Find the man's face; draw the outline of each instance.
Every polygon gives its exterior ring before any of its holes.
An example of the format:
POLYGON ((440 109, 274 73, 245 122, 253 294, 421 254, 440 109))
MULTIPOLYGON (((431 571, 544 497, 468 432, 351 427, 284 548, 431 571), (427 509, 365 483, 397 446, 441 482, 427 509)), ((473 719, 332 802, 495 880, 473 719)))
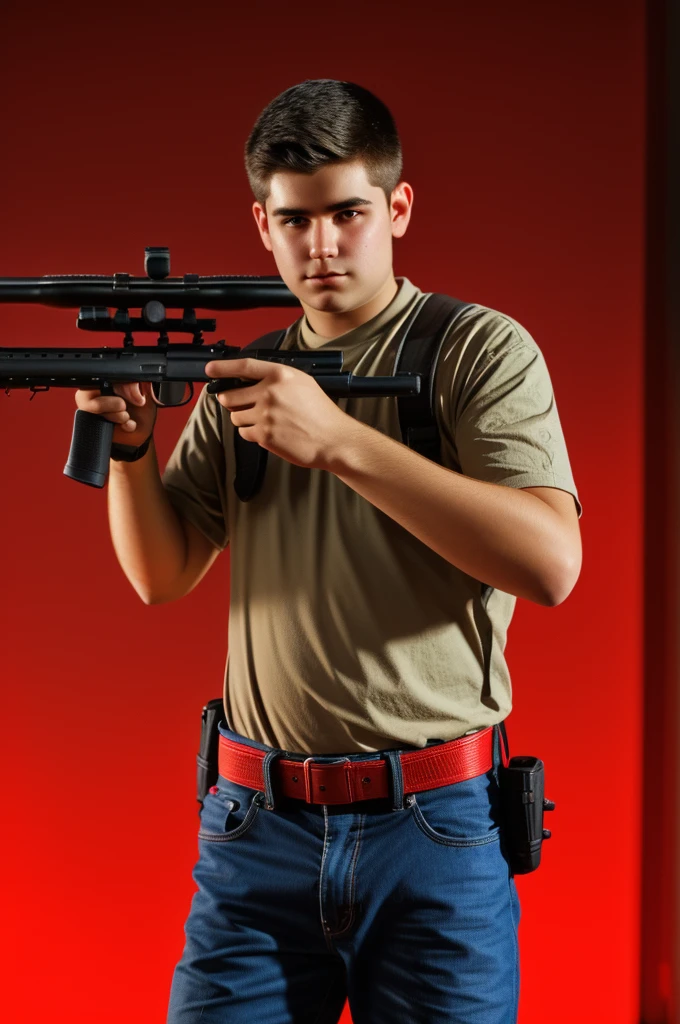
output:
POLYGON ((401 182, 392 194, 389 207, 383 190, 369 183, 363 162, 358 160, 328 165, 311 175, 292 171, 277 172, 270 181, 270 193, 264 206, 255 202, 253 210, 265 247, 273 253, 280 274, 286 284, 304 305, 325 313, 343 313, 368 304, 392 278, 392 239, 405 233, 410 215, 412 192, 408 184, 401 182))

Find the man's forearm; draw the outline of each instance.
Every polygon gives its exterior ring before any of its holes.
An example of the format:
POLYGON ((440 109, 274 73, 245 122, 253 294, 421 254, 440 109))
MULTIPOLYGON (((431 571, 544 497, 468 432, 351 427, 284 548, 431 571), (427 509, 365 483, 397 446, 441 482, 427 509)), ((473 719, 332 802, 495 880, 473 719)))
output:
POLYGON ((111 462, 108 487, 108 506, 110 530, 115 551, 121 567, 134 588, 145 603, 152 603, 168 592, 182 575, 186 563, 187 541, 178 515, 173 508, 161 481, 153 440, 147 454, 135 463, 111 462))
POLYGON ((358 421, 352 420, 341 443, 332 451, 326 468, 457 568, 492 587, 543 605, 553 605, 564 599, 575 582, 580 566, 576 564, 572 545, 567 543, 564 525, 558 514, 539 498, 520 489, 479 481, 439 466, 391 438, 358 421))

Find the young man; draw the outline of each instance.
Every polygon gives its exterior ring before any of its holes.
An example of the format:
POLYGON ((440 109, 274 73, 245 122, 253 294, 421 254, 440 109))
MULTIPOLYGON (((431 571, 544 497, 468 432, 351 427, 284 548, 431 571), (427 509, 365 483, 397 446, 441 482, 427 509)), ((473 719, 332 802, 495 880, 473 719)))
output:
MULTIPOLYGON (((113 462, 108 487, 112 539, 123 570, 146 604, 175 600, 192 590, 228 542, 231 548, 231 596, 219 783, 204 800, 195 893, 186 928, 186 947, 174 975, 168 1019, 171 1024, 335 1022, 348 995, 355 1024, 396 1022, 506 1024, 516 1021, 518 993, 517 895, 499 837, 498 727, 511 709, 510 681, 502 650, 517 595, 549 607, 564 601, 578 578, 581 560, 578 501, 545 363, 535 342, 518 322, 474 304, 453 325, 438 355, 436 395, 442 466, 402 445, 394 398, 329 399, 311 376, 295 369, 251 359, 211 363, 207 372, 257 382, 216 396, 203 391, 161 479, 153 445, 136 462, 113 462), (244 503, 234 493, 234 431, 271 452, 261 491, 244 503)), ((246 156, 257 227, 285 282, 300 300, 304 314, 287 332, 283 349, 342 348, 345 369, 364 375, 390 375, 395 362, 395 336, 424 293, 392 271, 392 240, 404 235, 411 215, 414 190, 401 178, 401 149, 392 116, 382 103, 358 85, 322 79, 290 88, 263 110, 247 143, 246 156)), ((147 388, 127 385, 117 398, 79 392, 77 405, 118 422, 115 441, 138 447, 150 437, 156 413, 147 388)))

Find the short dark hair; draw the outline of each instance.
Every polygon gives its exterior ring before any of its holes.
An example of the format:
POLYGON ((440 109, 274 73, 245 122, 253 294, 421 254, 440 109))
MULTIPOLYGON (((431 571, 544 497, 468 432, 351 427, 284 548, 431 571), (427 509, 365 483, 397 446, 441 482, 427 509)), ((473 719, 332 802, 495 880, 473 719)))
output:
POLYGON ((388 203, 392 192, 400 180, 402 169, 401 145, 394 119, 385 104, 369 91, 353 83, 335 80, 321 79, 305 81, 286 90, 269 103, 259 116, 246 143, 245 154, 246 171, 255 199, 263 204, 268 196, 270 179, 276 171, 289 170, 311 174, 328 164, 360 158, 364 161, 370 183, 384 190, 388 203))

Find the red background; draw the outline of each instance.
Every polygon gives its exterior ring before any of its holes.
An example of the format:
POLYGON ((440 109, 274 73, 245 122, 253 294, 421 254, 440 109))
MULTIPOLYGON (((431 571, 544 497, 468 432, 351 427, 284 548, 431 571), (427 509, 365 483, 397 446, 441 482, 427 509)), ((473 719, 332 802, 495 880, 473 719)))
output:
MULTIPOLYGON (((604 0, 553 7, 538 3, 363 8, 355 4, 296 10, 264 0, 254 8, 214 10, 199 6, 4 5, 0 43, 3 117, 0 275, 141 272, 144 245, 169 244, 175 273, 271 273, 276 271, 256 234, 242 161, 242 145, 259 110, 279 91, 305 78, 332 77, 358 81, 384 98, 396 117, 416 198, 412 227, 396 248, 395 269, 426 290, 443 291, 502 310, 526 325, 547 356, 583 509, 584 569, 568 602, 552 610, 519 601, 507 648, 516 692, 510 734, 513 753, 535 753, 546 761, 548 795, 558 803, 540 871, 517 881, 523 908, 520 1024, 630 1024, 637 1019, 641 718, 642 405, 644 216, 644 9, 642 0, 604 0)), ((2 1018, 15 1024, 163 1024, 172 969, 181 952, 196 846, 195 762, 201 705, 220 691, 227 645, 228 555, 222 556, 197 590, 175 606, 144 607, 122 574, 109 541, 104 494, 63 478, 74 407, 72 391, 53 391, 30 402, 25 392, 0 397, 3 565, 1 662, 3 822, 2 1018)), ((79 344, 74 312, 4 305, 0 310, 0 344, 79 344)), ((239 344, 290 319, 286 310, 219 315, 217 336, 239 344)), ((187 415, 179 410, 162 414, 157 446, 166 458, 187 415)))

